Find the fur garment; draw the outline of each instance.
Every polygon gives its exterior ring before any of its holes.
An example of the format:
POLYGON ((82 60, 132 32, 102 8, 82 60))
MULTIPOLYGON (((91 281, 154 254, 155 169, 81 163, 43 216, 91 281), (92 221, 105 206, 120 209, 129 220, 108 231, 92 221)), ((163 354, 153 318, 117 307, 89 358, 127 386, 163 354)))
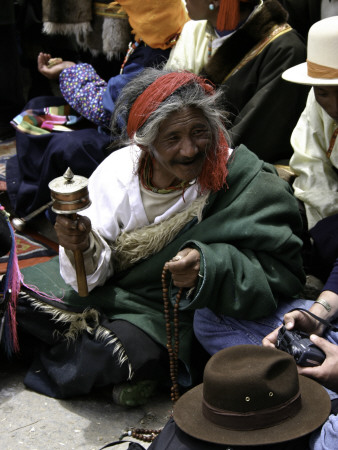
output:
POLYGON ((108 9, 109 0, 101 0, 101 2, 93 2, 93 0, 43 0, 42 4, 43 14, 43 31, 47 34, 57 34, 74 35, 78 44, 83 50, 88 50, 95 56, 103 53, 109 61, 114 58, 119 58, 126 53, 131 36, 131 28, 128 21, 128 16, 117 7, 108 9))

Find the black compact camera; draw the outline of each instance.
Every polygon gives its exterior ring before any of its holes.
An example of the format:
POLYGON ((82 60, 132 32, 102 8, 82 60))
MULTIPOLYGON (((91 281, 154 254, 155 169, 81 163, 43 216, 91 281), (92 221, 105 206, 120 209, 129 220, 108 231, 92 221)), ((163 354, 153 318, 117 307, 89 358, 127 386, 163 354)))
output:
POLYGON ((277 348, 286 352, 293 356, 297 364, 301 366, 316 366, 321 365, 325 358, 326 357, 324 352, 314 344, 311 341, 308 334, 303 332, 294 330, 290 331, 283 326, 279 330, 276 345, 277 348))

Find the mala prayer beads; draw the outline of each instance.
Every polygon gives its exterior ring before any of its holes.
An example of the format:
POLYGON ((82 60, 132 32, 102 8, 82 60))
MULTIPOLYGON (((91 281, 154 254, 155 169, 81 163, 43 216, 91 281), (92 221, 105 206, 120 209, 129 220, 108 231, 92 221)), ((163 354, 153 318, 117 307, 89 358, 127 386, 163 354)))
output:
MULTIPOLYGON (((161 276, 164 310, 164 314, 166 326, 167 346, 169 356, 170 376, 172 385, 171 388, 171 399, 173 403, 177 401, 179 397, 179 389, 177 380, 178 372, 179 335, 179 320, 178 316, 179 306, 183 289, 179 289, 175 301, 173 315, 173 337, 171 330, 172 326, 170 318, 170 305, 168 296, 167 277, 167 271, 169 270, 164 267, 162 271, 162 278, 161 276)), ((123 437, 130 436, 136 439, 146 442, 152 442, 155 438, 162 430, 143 429, 137 428, 138 429, 131 430, 121 436, 120 441, 123 437)))
MULTIPOLYGON (((179 308, 182 292, 182 288, 177 292, 173 313, 173 337, 171 332, 172 327, 170 315, 170 305, 168 296, 167 277, 167 271, 169 270, 164 267, 162 271, 162 276, 161 276, 164 312, 166 327, 167 347, 169 356, 170 376, 172 385, 171 388, 171 399, 174 404, 179 398, 179 388, 177 380, 178 374, 178 364, 179 342, 179 320, 178 316, 179 308)), ((152 442, 155 438, 162 430, 157 430, 137 428, 124 433, 120 438, 120 441, 124 437, 130 436, 136 439, 146 442, 152 442)))
POLYGON ((179 389, 177 380, 178 372, 178 363, 179 341, 179 321, 178 317, 179 305, 182 293, 182 289, 179 290, 176 296, 175 305, 174 303, 173 320, 174 335, 172 339, 170 315, 170 311, 168 293, 168 289, 166 281, 167 270, 164 266, 162 273, 162 286, 164 309, 164 313, 166 325, 167 347, 169 355, 170 376, 172 384, 171 389, 171 399, 174 403, 178 400, 179 396, 179 389))
POLYGON ((123 434, 119 439, 120 440, 121 440, 125 437, 132 437, 136 439, 141 440, 145 442, 152 442, 156 437, 162 430, 161 429, 157 430, 139 428, 135 428, 135 429, 129 431, 123 434))

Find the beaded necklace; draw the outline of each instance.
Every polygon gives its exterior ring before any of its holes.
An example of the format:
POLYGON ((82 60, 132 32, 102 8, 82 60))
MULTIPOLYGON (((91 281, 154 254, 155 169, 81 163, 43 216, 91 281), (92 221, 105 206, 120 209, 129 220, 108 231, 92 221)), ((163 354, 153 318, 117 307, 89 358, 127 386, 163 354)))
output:
POLYGON ((183 190, 184 194, 185 189, 190 186, 196 182, 196 180, 190 181, 181 181, 176 185, 165 188, 158 188, 152 185, 151 181, 153 174, 153 162, 148 152, 142 156, 140 164, 139 174, 141 183, 144 188, 150 191, 161 194, 167 194, 176 191, 183 190))
POLYGON ((337 140, 338 132, 338 128, 336 128, 330 140, 329 149, 328 147, 327 153, 327 157, 330 158, 331 156, 332 151, 335 144, 336 138, 337 140))
POLYGON ((140 39, 139 39, 134 42, 129 42, 128 49, 120 70, 120 74, 122 74, 125 66, 131 55, 133 54, 136 49, 140 44, 142 40, 140 39))
POLYGON ((208 40, 207 55, 208 61, 211 58, 212 54, 212 48, 213 36, 209 33, 207 34, 208 40))

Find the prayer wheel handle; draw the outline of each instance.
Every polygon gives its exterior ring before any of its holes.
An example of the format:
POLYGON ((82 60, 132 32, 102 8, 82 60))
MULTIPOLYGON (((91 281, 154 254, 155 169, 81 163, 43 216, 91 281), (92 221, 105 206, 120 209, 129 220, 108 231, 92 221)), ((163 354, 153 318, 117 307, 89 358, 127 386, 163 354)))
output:
MULTIPOLYGON (((77 212, 81 211, 89 207, 91 203, 89 197, 87 185, 88 185, 88 180, 84 177, 74 175, 69 167, 62 177, 55 178, 48 185, 51 192, 52 204, 52 211, 58 214, 68 215, 73 220, 77 220, 77 212)), ((78 288, 78 294, 82 297, 88 296, 88 289, 85 270, 83 254, 81 250, 73 250, 78 288)))

